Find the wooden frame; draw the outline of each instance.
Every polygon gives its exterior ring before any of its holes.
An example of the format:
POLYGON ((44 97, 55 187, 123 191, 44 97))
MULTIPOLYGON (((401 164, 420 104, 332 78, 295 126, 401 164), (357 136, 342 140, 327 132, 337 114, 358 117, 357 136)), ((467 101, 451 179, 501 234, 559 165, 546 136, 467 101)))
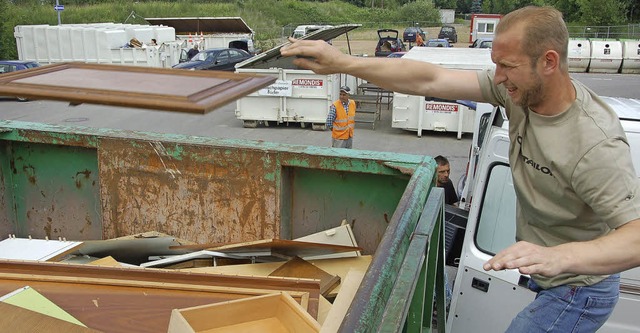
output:
POLYGON ((38 262, 0 261, 0 294, 11 292, 18 288, 28 285, 91 328, 107 332, 166 332, 172 309, 184 308, 233 300, 285 291, 299 303, 313 318, 317 317, 320 285, 318 280, 281 278, 249 277, 179 272, 159 269, 120 268, 38 262))
POLYGON ((196 113, 206 113, 276 82, 274 77, 219 71, 199 71, 100 64, 89 64, 72 62, 48 65, 32 69, 14 72, 0 76, 0 95, 20 96, 35 99, 45 99, 67 101, 75 105, 85 103, 196 113))
POLYGON ((278 333, 282 332, 311 333, 320 331, 320 325, 297 303, 286 293, 281 292, 268 295, 264 295, 226 302, 183 309, 176 309, 172 311, 168 332, 175 333, 216 332, 221 333, 245 332, 278 333))

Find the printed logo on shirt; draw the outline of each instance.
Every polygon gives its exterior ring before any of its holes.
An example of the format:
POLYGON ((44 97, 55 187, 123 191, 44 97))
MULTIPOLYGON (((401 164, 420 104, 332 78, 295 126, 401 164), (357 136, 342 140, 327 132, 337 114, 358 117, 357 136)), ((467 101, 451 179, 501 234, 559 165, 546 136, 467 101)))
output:
POLYGON ((523 139, 522 136, 518 135, 517 137, 517 141, 520 147, 519 153, 522 158, 522 160, 525 164, 546 175, 554 176, 553 175, 551 170, 549 167, 540 165, 539 163, 533 160, 526 156, 522 153, 522 143, 523 139))

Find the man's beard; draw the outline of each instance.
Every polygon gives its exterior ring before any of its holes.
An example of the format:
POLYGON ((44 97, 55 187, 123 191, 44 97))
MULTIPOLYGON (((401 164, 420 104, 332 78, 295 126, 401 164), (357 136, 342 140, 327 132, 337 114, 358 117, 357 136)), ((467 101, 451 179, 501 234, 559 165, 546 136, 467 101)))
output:
POLYGON ((532 74, 534 78, 532 85, 529 88, 522 90, 522 95, 519 101, 514 103, 524 108, 530 108, 537 105, 541 103, 542 99, 543 84, 541 79, 539 75, 532 69, 532 74))

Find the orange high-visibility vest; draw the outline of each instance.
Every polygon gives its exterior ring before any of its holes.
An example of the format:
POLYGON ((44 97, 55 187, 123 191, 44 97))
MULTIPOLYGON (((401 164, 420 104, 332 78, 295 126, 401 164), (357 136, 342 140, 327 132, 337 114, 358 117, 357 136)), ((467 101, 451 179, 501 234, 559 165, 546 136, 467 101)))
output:
POLYGON ((336 110, 336 117, 333 124, 332 137, 335 139, 345 140, 353 137, 353 133, 355 125, 355 116, 356 108, 355 101, 349 99, 348 108, 348 113, 345 109, 341 101, 337 100, 333 105, 335 106, 336 110))

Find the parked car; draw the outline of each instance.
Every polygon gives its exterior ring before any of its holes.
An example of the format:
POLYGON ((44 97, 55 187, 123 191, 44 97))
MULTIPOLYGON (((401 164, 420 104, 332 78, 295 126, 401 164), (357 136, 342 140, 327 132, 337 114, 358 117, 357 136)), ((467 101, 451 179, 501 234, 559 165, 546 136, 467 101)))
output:
POLYGON ((426 40, 426 33, 419 27, 408 27, 404 30, 403 35, 403 41, 406 42, 412 42, 410 43, 416 42, 416 38, 418 34, 421 35, 423 40, 426 40))
POLYGON ((388 55, 387 57, 390 58, 399 58, 405 55, 408 52, 402 51, 400 52, 394 52, 388 55))
POLYGON ((407 51, 404 42, 398 37, 400 33, 396 30, 390 29, 381 29, 377 31, 379 38, 375 51, 375 57, 385 57, 394 52, 407 51))
POLYGON ((451 43, 457 43, 458 40, 456 28, 454 26, 446 25, 445 25, 441 27, 441 28, 437 38, 440 39, 446 39, 451 43))
POLYGON ((453 45, 446 39, 429 39, 425 44, 426 47, 452 47, 453 45))
POLYGON ((491 49, 492 48, 492 44, 493 38, 491 37, 482 37, 484 38, 479 38, 474 41, 469 47, 472 48, 487 48, 491 49))
POLYGON ((211 70, 234 71, 236 64, 252 57, 252 55, 244 50, 232 48, 212 48, 201 51, 188 61, 174 65, 173 68, 195 70, 211 70))
MULTIPOLYGON (((0 75, 2 74, 33 68, 42 66, 37 62, 33 61, 11 60, 0 60, 0 75)), ((17 97, 19 101, 23 102, 29 100, 27 98, 17 97)))

